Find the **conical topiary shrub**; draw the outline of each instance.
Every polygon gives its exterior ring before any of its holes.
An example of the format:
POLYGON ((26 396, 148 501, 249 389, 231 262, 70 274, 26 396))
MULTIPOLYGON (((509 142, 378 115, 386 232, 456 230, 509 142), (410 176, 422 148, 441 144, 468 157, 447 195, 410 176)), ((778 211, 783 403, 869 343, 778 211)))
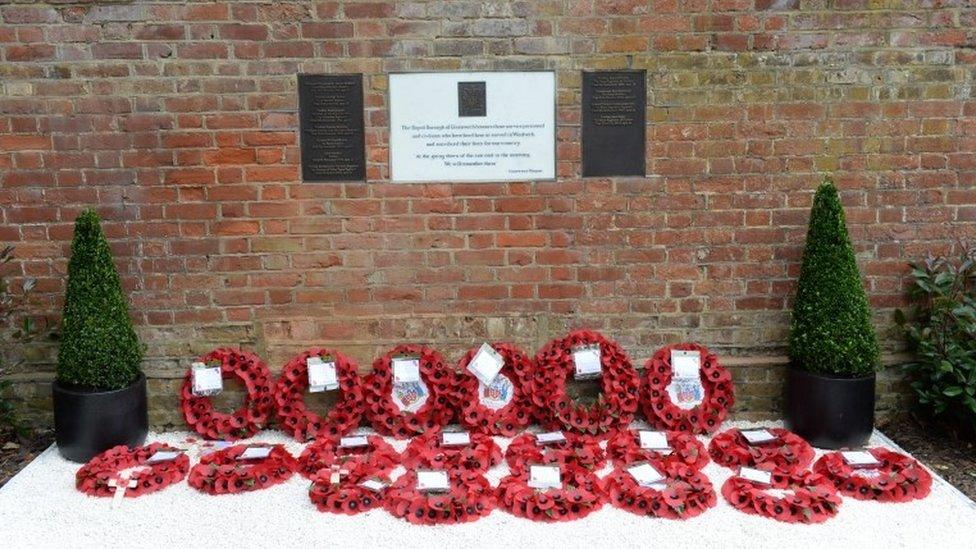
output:
POLYGON ((101 391, 120 389, 131 384, 139 377, 142 351, 129 316, 127 304, 113 260, 109 246, 101 229, 98 215, 92 210, 87 210, 77 217, 68 270, 68 280, 60 333, 61 340, 58 357, 57 376, 60 383, 101 391))
POLYGON ((788 353, 791 361, 795 366, 814 373, 850 377, 858 377, 871 374, 879 364, 879 350, 868 304, 845 223, 845 215, 834 184, 829 178, 825 178, 814 198, 793 311, 788 353))

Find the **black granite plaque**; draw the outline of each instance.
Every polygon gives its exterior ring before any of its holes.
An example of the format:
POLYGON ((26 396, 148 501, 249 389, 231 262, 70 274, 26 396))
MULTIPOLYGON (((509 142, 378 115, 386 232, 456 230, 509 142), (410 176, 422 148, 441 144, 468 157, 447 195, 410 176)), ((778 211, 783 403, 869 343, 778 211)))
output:
POLYGON ((646 95, 645 80, 646 70, 616 70, 612 71, 583 72, 582 89, 582 176, 645 176, 645 135, 646 95))
POLYGON ((483 117, 487 116, 486 109, 486 83, 483 81, 475 81, 473 82, 458 82, 458 113, 459 117, 483 117))
POLYGON ((334 181, 365 181, 365 148, 362 74, 312 75, 300 74, 298 78, 301 140, 302 180, 311 182, 334 181))

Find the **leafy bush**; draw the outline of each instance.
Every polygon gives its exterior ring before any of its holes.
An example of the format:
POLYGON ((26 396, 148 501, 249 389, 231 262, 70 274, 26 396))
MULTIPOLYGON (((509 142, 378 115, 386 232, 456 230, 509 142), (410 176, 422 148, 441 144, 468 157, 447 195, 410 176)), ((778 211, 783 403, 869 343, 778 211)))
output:
POLYGON ((961 434, 971 437, 976 433, 976 248, 969 247, 955 260, 944 257, 929 257, 922 264, 911 264, 913 283, 909 290, 912 305, 910 322, 902 311, 896 311, 896 321, 904 328, 910 349, 914 352, 916 360, 906 365, 915 394, 922 409, 961 434))
POLYGON ((58 358, 57 375, 60 382, 97 390, 113 390, 129 386, 139 375, 142 351, 130 319, 126 302, 108 244, 101 229, 99 218, 93 210, 87 210, 77 217, 68 270, 68 280, 61 327, 61 341, 58 358))
POLYGON ((871 318, 870 310, 845 223, 845 216, 834 183, 826 177, 816 192, 813 202, 792 317, 788 354, 792 363, 811 372, 848 377, 858 377, 872 373, 879 363, 879 349, 871 318))
MULTIPOLYGON (((34 286, 34 279, 29 279, 24 282, 20 292, 13 292, 5 272, 0 271, 0 327, 3 331, 0 341, 0 377, 4 374, 4 361, 14 343, 22 344, 27 342, 34 333, 33 324, 29 317, 24 318, 19 328, 11 332, 9 324, 16 313, 21 312, 29 294, 34 286)), ((13 385, 9 380, 0 380, 0 440, 5 440, 12 434, 27 436, 29 430, 21 420, 14 404, 10 399, 5 397, 13 385)), ((0 250, 0 270, 13 259, 14 248, 7 246, 0 250)), ((16 361, 14 367, 21 362, 16 361)))

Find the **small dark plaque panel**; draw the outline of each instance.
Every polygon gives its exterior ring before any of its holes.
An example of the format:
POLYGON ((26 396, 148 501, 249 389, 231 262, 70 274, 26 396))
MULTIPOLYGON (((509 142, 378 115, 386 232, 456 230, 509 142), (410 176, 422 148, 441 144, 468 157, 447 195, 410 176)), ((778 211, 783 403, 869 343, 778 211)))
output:
POLYGON ((620 70, 613 71, 583 72, 582 89, 582 166, 583 176, 610 176, 645 175, 645 135, 646 95, 645 80, 646 70, 620 70))
POLYGON ((458 117, 486 117, 486 84, 483 80, 473 82, 458 82, 458 117))
POLYGON ((324 75, 300 75, 298 77, 300 118, 302 179, 311 182, 334 181, 365 181, 365 154, 362 74, 324 75))

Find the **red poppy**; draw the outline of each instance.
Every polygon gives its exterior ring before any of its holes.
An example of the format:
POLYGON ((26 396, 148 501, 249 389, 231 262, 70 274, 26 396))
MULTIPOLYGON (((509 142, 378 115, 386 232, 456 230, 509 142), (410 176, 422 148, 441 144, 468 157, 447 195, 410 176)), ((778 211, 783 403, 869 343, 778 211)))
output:
POLYGON ((463 469, 482 473, 501 462, 502 458, 501 449, 490 436, 479 433, 469 433, 470 444, 458 446, 446 446, 442 444, 442 433, 436 432, 430 432, 414 438, 403 452, 402 457, 402 465, 407 468, 420 468, 427 467, 457 469, 463 469))
POLYGON ((664 468, 679 464, 684 464, 696 471, 701 470, 709 461, 705 447, 693 434, 674 431, 670 431, 666 433, 667 440, 671 450, 668 454, 649 449, 642 448, 640 444, 640 436, 637 430, 625 429, 619 431, 608 440, 607 447, 607 454, 614 464, 619 466, 639 461, 646 461, 658 464, 664 468))
POLYGON ((281 426, 299 441, 313 440, 321 435, 330 436, 343 435, 358 426, 365 409, 362 380, 355 362, 343 354, 330 349, 314 348, 304 351, 290 360, 284 367, 275 385, 274 397, 281 426), (324 417, 308 409, 304 401, 304 396, 309 386, 307 360, 313 356, 328 357, 335 362, 336 373, 339 384, 340 397, 324 417))
POLYGON ((579 519, 600 508, 608 498, 602 482, 595 474, 576 465, 561 464, 561 473, 562 487, 557 489, 536 489, 528 486, 529 474, 528 469, 516 471, 501 480, 497 489, 498 506, 514 515, 542 522, 559 522, 579 519))
POLYGON ((883 502, 905 502, 926 497, 930 492, 932 481, 931 475, 919 462, 908 456, 880 447, 867 449, 880 464, 877 468, 867 469, 857 469, 849 465, 841 452, 833 452, 825 454, 814 464, 813 471, 823 476, 831 482, 841 494, 861 500, 871 500, 883 502))
POLYGON ((451 404, 451 396, 454 390, 455 377, 441 355, 434 350, 420 345, 407 344, 398 346, 374 361, 372 373, 364 380, 366 415, 375 430, 382 435, 393 436, 399 439, 405 439, 448 424, 454 416, 454 410, 451 404), (401 410, 394 400, 393 393, 394 389, 392 363, 394 356, 416 356, 420 361, 420 378, 428 393, 422 405, 413 412, 401 410))
POLYGON ((739 429, 732 428, 714 436, 709 445, 709 453, 713 461, 725 467, 734 468, 745 466, 781 473, 791 473, 807 469, 814 457, 814 452, 811 446, 799 436, 785 429, 779 428, 766 429, 777 438, 776 440, 760 445, 750 445, 739 429))
POLYGON ((471 432, 480 432, 492 435, 512 437, 527 426, 532 418, 532 405, 527 386, 532 375, 533 360, 513 344, 495 343, 491 346, 504 360, 504 364, 499 373, 508 382, 501 385, 506 389, 511 391, 507 403, 497 409, 490 408, 483 403, 484 392, 496 391, 495 387, 485 387, 467 368, 470 362, 478 352, 478 348, 471 349, 458 361, 453 399, 459 410, 459 422, 471 432))
POLYGON ((209 365, 220 366, 223 377, 237 376, 243 383, 246 391, 243 406, 232 414, 216 412, 209 396, 195 396, 192 392, 192 370, 187 371, 181 391, 181 409, 188 425, 205 438, 209 439, 236 440, 252 436, 263 428, 270 418, 274 407, 270 397, 272 390, 271 376, 267 367, 260 358, 250 352, 234 349, 215 349, 197 360, 209 365))
POLYGON ((731 375, 726 369, 719 364, 718 358, 705 347, 695 343, 682 343, 661 347, 645 364, 645 373, 641 385, 641 404, 643 412, 650 422, 664 429, 699 434, 706 434, 717 430, 726 418, 734 403, 734 386, 731 375), (700 377, 704 393, 704 401, 690 409, 683 409, 672 402, 667 388, 672 382, 671 350, 698 351, 701 355, 700 377))
POLYGON ((114 495, 116 488, 109 483, 130 480, 136 481, 136 486, 125 490, 124 497, 132 498, 158 491, 185 478, 190 468, 188 457, 179 450, 166 444, 159 442, 131 449, 122 445, 114 447, 94 457, 76 472, 76 488, 86 494, 99 497, 109 497, 114 495), (158 452, 180 452, 173 460, 149 463, 149 459, 158 452), (136 468, 127 479, 120 478, 120 471, 136 468))
POLYGON ((511 441, 505 452, 505 460, 513 471, 526 469, 528 464, 537 463, 563 463, 580 467, 591 471, 600 469, 606 462, 606 457, 598 442, 591 438, 567 432, 563 433, 565 441, 546 444, 540 444, 535 434, 529 433, 523 433, 511 441))
POLYGON ((243 460, 239 459, 250 445, 234 445, 202 456, 199 463, 193 466, 189 473, 188 483, 197 490, 213 495, 259 490, 286 481, 297 468, 297 461, 280 445, 272 445, 267 457, 254 460, 243 460))
POLYGON ((432 493, 417 490, 417 475, 415 471, 409 470, 402 475, 385 491, 384 508, 393 515, 415 524, 453 524, 474 521, 489 514, 496 504, 491 486, 480 473, 470 471, 456 470, 448 471, 449 489, 446 493, 432 493))
POLYGON ((622 466, 616 469, 603 480, 608 491, 617 493, 620 497, 611 501, 612 505, 638 515, 682 520, 699 515, 716 504, 716 493, 705 475, 687 466, 674 462, 670 464, 660 464, 659 470, 665 477, 663 490, 648 486, 643 486, 622 466))
POLYGON ((735 508, 749 514, 754 514, 786 522, 814 523, 823 522, 837 514, 841 500, 833 486, 821 475, 808 471, 799 471, 788 474, 776 473, 772 475, 771 486, 766 487, 737 476, 730 477, 723 485, 722 490, 723 497, 735 508), (777 497, 767 492, 767 488, 793 491, 792 495, 777 497))
POLYGON ((298 471, 307 478, 311 478, 322 469, 328 469, 335 465, 344 466, 353 463, 364 464, 369 472, 377 474, 388 474, 400 463, 400 454, 388 443, 382 437, 375 435, 365 436, 367 444, 363 446, 343 447, 341 443, 341 437, 325 437, 307 445, 298 459, 298 471))

